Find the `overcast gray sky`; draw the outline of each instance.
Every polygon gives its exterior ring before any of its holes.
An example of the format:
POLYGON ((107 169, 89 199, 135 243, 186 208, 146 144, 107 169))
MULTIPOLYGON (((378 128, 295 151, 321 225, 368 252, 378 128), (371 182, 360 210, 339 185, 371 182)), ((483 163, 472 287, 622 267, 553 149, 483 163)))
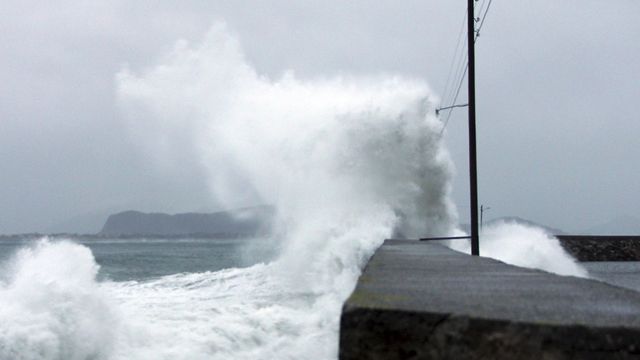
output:
MULTIPOLYGON (((249 61, 263 74, 275 77, 292 68, 299 77, 389 73, 425 79, 438 94, 443 90, 466 5, 464 0, 362 1, 24 1, 3 0, 0 9, 0 233, 40 231, 89 231, 110 212, 131 209, 173 212, 216 210, 197 165, 188 163, 177 173, 157 169, 136 146, 136 140, 128 136, 115 99, 115 75, 126 65, 135 70, 152 63, 181 39, 198 42, 215 21, 223 20, 239 38, 249 61)), ((636 109, 640 88, 640 21, 640 1, 558 0, 516 1, 494 0, 477 46, 477 66, 480 202, 491 207, 490 217, 516 215, 570 231, 591 226, 618 216, 640 214, 640 163, 636 159, 640 143, 640 123, 636 109)), ((464 221, 467 211, 466 113, 458 110, 451 119, 446 137, 458 168, 454 196, 464 221)), ((467 101, 464 90, 459 102, 467 101)))

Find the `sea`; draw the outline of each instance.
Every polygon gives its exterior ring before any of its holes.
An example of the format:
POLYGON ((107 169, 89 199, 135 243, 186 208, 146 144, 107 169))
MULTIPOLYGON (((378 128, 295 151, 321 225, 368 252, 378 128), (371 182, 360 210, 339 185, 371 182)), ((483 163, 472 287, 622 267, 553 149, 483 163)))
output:
POLYGON ((56 238, 37 238, 0 241, 0 359, 303 359, 331 359, 337 357, 337 331, 341 297, 280 281, 287 270, 273 265, 278 252, 277 245, 270 238, 214 239, 183 238, 179 239, 137 238, 130 239, 56 238))
MULTIPOLYGON (((85 360, 187 360, 333 360, 338 358, 340 313, 367 261, 384 240, 401 233, 407 238, 459 235, 457 211, 451 194, 455 167, 444 142, 445 124, 435 115, 439 100, 423 80, 396 75, 301 77, 287 71, 275 79, 255 69, 242 50, 239 39, 222 23, 217 23, 199 43, 180 42, 157 61, 138 69, 126 67, 116 75, 116 96, 132 143, 140 146, 141 157, 181 178, 193 163, 217 206, 224 208, 252 202, 271 204, 278 211, 271 237, 248 239, 110 239, 47 237, 28 240, 0 241, 0 359, 85 360)), ((517 265, 544 268, 561 274, 585 274, 551 237, 542 232, 505 226, 495 231, 495 242, 486 241, 483 253, 517 265), (513 237, 525 242, 514 246, 513 237)))
POLYGON ((16 238, 0 241, 0 263, 5 264, 17 255, 20 250, 33 249, 41 243, 71 242, 85 247, 90 250, 98 267, 97 280, 102 281, 148 281, 169 275, 191 273, 211 272, 233 268, 245 268, 259 263, 272 262, 278 250, 268 238, 235 238, 231 239, 143 237, 122 239, 116 238, 102 238, 75 236, 67 237, 16 238))

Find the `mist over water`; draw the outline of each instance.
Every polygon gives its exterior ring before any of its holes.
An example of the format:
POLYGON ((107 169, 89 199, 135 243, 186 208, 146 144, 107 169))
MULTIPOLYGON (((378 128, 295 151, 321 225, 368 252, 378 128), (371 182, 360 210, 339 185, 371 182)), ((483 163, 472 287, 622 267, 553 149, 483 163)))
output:
POLYGON ((0 288, 0 359, 89 359, 107 355, 115 344, 119 319, 116 315, 108 294, 95 280, 98 268, 89 249, 69 242, 61 242, 53 245, 44 240, 33 247, 26 247, 17 252, 9 262, 4 264, 4 272, 0 288))
MULTIPOLYGON (((544 270, 555 274, 580 277, 588 277, 588 272, 563 249, 558 239, 543 229, 510 221, 499 221, 484 227, 481 232, 480 241, 480 256, 497 259, 509 264, 524 267, 544 270)), ((470 246, 467 242, 451 241, 450 247, 459 251, 470 253, 470 246)))
MULTIPOLYGON (((55 273, 33 291, 44 291, 51 287, 64 290, 58 301, 68 306, 61 312, 55 298, 41 307, 18 309, 14 314, 43 313, 42 317, 11 327, 14 335, 1 337, 3 354, 25 354, 23 358, 188 359, 335 359, 341 304, 351 292, 362 267, 382 241, 398 229, 407 236, 451 233, 456 223, 455 209, 449 197, 452 164, 439 136, 441 124, 434 116, 430 91, 423 82, 395 77, 300 79, 290 72, 275 80, 258 74, 245 59, 236 40, 223 25, 216 25, 200 44, 180 43, 155 65, 136 71, 125 70, 118 75, 118 94, 132 137, 159 166, 178 169, 182 160, 198 161, 211 184, 212 200, 226 207, 267 203, 278 208, 275 242, 282 250, 276 261, 247 268, 198 273, 177 274, 141 282, 95 282, 96 265, 91 253, 79 244, 45 243, 31 253, 40 268, 51 252, 74 252, 67 263, 82 262, 80 281, 55 273), (90 299, 103 319, 82 316, 85 302, 79 299, 90 299), (31 336, 28 326, 41 326, 46 336, 31 336), (74 326, 76 318, 87 322, 87 328, 74 326), (96 334, 86 328, 105 330, 96 334)), ((23 280, 22 272, 18 272, 3 288, 3 304, 23 280)))
POLYGON ((151 139, 142 145, 149 151, 172 154, 159 157, 159 161, 192 157, 201 164, 210 182, 214 200, 228 207, 260 203, 274 204, 278 211, 276 233, 282 249, 279 260, 262 268, 243 271, 233 281, 242 281, 245 289, 233 302, 233 312, 219 303, 222 316, 214 317, 208 314, 209 331, 231 327, 235 332, 222 331, 224 341, 210 337, 211 354, 228 354, 219 358, 257 358, 254 351, 272 353, 262 358, 335 358, 337 351, 337 331, 341 305, 352 289, 362 266, 384 239, 390 237, 402 216, 402 230, 406 235, 450 233, 456 222, 455 210, 449 197, 452 163, 438 136, 441 124, 434 116, 430 90, 422 82, 395 77, 299 79, 290 72, 274 80, 258 74, 244 58, 237 40, 229 34, 224 25, 216 25, 200 44, 179 43, 173 51, 158 64, 136 73, 125 71, 119 74, 119 96, 126 111, 134 139, 151 139))
POLYGON ((457 214, 450 197, 453 166, 440 136, 441 124, 434 114, 433 96, 424 82, 392 76, 298 79, 291 71, 274 80, 258 73, 244 57, 239 44, 222 23, 217 25, 197 44, 179 42, 171 52, 146 69, 124 70, 117 76, 119 102, 132 138, 153 161, 166 169, 178 169, 183 161, 198 162, 210 185, 212 201, 226 208, 258 204, 273 204, 278 211, 273 244, 282 250, 275 261, 211 272, 183 273, 139 281, 96 281, 98 266, 90 250, 78 243, 45 241, 23 250, 10 261, 14 265, 0 287, 0 359, 336 359, 340 308, 354 286, 364 264, 384 239, 400 233, 407 237, 457 234, 457 214))
POLYGON ((391 76, 359 78, 345 76, 319 79, 299 79, 289 71, 276 80, 261 75, 246 61, 237 40, 219 23, 208 34, 202 43, 190 45, 182 41, 158 64, 136 72, 125 70, 119 74, 119 97, 128 117, 130 128, 135 139, 148 139, 142 146, 153 154, 172 154, 155 158, 167 166, 171 159, 194 158, 201 164, 210 182, 214 200, 226 207, 259 203, 274 204, 278 211, 276 233, 282 244, 283 253, 273 268, 282 268, 291 286, 318 291, 337 291, 336 298, 343 299, 350 291, 363 263, 380 243, 398 228, 405 236, 444 235, 454 232, 457 216, 449 195, 453 166, 439 135, 441 124, 435 117, 431 93, 427 85, 420 81, 391 76))

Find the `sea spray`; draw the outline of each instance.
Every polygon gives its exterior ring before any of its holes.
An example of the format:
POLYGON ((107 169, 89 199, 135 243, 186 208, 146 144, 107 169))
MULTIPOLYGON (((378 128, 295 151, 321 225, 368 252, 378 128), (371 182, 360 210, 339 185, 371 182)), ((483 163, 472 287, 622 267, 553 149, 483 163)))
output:
POLYGON ((423 82, 394 76, 357 78, 341 77, 300 80, 289 71, 274 81, 256 72, 245 59, 237 41, 221 23, 211 30, 202 43, 191 46, 182 41, 156 65, 135 73, 124 69, 118 76, 118 96, 133 138, 159 163, 166 164, 178 159, 191 158, 206 169, 215 201, 227 208, 238 207, 243 201, 275 204, 278 210, 281 230, 297 226, 302 219, 326 229, 334 225, 330 218, 361 218, 384 207, 404 216, 407 235, 442 235, 451 231, 456 221, 455 209, 449 197, 453 165, 439 135, 442 124, 436 119, 429 89, 423 82))
POLYGON ((117 75, 118 96, 132 139, 157 163, 180 174, 181 165, 196 163, 207 176, 215 203, 228 208, 261 203, 273 204, 278 210, 274 236, 282 250, 278 260, 246 268, 172 275, 141 281, 95 282, 97 266, 89 249, 78 244, 45 242, 14 257, 15 271, 0 289, 0 359, 336 359, 340 308, 353 288, 363 265, 385 238, 395 233, 410 237, 454 234, 457 217, 450 196, 453 167, 440 135, 442 125, 435 116, 431 93, 423 82, 394 76, 299 79, 291 71, 274 80, 260 74, 246 61, 238 43, 223 24, 217 24, 198 45, 182 41, 155 65, 136 71, 124 70, 117 75))
MULTIPOLYGON (((299 80, 291 71, 274 80, 260 74, 245 60, 237 40, 220 24, 215 26, 201 43, 192 45, 182 41, 155 65, 135 72, 124 69, 118 76, 118 96, 132 137, 156 163, 179 170, 184 163, 198 163, 207 176, 215 202, 229 208, 258 203, 274 204, 278 213, 274 235, 282 251, 277 261, 247 268, 171 275, 143 281, 96 282, 97 264, 88 248, 68 242, 44 242, 19 252, 11 261, 10 274, 0 286, 0 359, 336 359, 341 304, 352 290, 363 265, 382 241, 394 233, 410 237, 455 234, 456 213, 449 196, 453 167, 440 137, 441 123, 436 119, 429 89, 423 82, 390 76, 360 78, 344 77, 299 80)), ((483 241, 481 252, 506 259, 515 250, 515 261, 525 255, 538 260, 520 265, 552 267, 565 258, 545 261, 547 255, 559 252, 559 246, 535 244, 522 254, 523 247, 501 240, 483 241)), ((496 232, 495 239, 504 239, 514 230, 506 228, 507 233, 496 232)))
MULTIPOLYGON (((512 221, 498 221, 484 227, 481 232, 480 241, 480 255, 496 259, 513 265, 544 270, 561 275, 568 275, 580 277, 588 277, 587 271, 581 266, 563 249, 558 239, 541 228, 522 224, 512 221)), ((467 243, 452 241, 449 246, 457 250, 469 253, 471 248, 467 243)))
POLYGON ((0 285, 0 359, 68 359, 72 360, 95 359, 108 359, 113 348, 118 320, 108 296, 98 285, 95 280, 98 269, 90 250, 83 246, 66 241, 53 243, 45 239, 34 245, 23 248, 6 264, 5 282, 0 285))
MULTIPOLYGON (((341 305, 353 288, 362 267, 382 241, 396 231, 407 236, 445 235, 453 233, 457 218, 449 195, 453 167, 440 135, 442 124, 436 119, 430 90, 423 82, 394 76, 299 79, 291 71, 274 80, 260 74, 245 60, 238 42, 222 24, 217 24, 199 45, 181 42, 155 65, 139 71, 123 70, 118 76, 118 95, 131 135, 153 159, 167 168, 179 167, 181 158, 195 159, 207 175, 215 202, 225 207, 263 203, 273 204, 277 210, 276 236, 283 250, 277 261, 234 280, 245 279, 230 305, 222 299, 210 300, 206 308, 218 309, 219 315, 208 312, 191 315, 193 325, 207 318, 209 336, 176 336, 186 344, 200 337, 203 354, 225 358, 256 358, 256 352, 273 359, 331 359, 336 357, 338 324, 341 305)), ((178 312, 192 311, 192 306, 184 302, 178 312)), ((150 318, 163 318, 158 312, 150 318)))

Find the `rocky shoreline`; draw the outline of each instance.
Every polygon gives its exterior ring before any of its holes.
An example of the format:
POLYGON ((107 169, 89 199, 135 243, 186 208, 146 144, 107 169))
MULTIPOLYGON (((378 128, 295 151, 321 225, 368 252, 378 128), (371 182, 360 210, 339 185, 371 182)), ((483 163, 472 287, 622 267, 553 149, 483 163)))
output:
POLYGON ((579 261, 583 262, 592 261, 640 261, 640 236, 636 235, 632 236, 601 236, 579 235, 556 235, 564 249, 579 261))

